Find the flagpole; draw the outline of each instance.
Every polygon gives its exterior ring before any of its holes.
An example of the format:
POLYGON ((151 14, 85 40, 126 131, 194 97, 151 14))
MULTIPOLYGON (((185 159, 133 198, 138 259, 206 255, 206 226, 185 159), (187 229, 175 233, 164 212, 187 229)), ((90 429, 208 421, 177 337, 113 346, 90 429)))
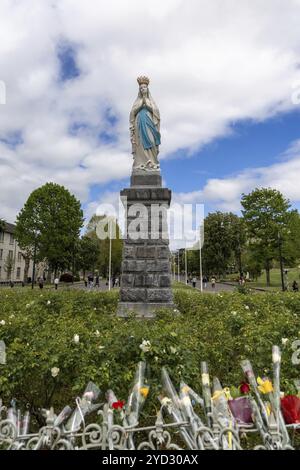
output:
POLYGON ((200 263, 199 267, 200 281, 200 291, 203 292, 203 283, 202 266, 202 249, 201 230, 201 226, 200 224, 199 235, 199 263, 200 263))
POLYGON ((187 250, 185 247, 185 282, 186 286, 188 284, 187 279, 188 281, 187 275, 188 277, 187 270, 187 250))
POLYGON ((111 267, 112 249, 111 230, 111 219, 109 222, 109 292, 111 289, 111 267))

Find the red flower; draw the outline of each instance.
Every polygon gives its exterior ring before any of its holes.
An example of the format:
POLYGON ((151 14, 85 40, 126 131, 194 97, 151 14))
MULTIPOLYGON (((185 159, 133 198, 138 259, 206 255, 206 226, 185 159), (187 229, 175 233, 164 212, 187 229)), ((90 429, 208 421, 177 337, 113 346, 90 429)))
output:
POLYGON ((122 410, 123 406, 124 408, 125 402, 126 401, 119 400, 117 401, 112 404, 112 408, 118 410, 118 409, 122 410))
POLYGON ((300 423, 300 398, 296 396, 292 395, 287 395, 281 399, 281 407, 282 411, 286 424, 295 424, 300 423))
POLYGON ((241 394, 245 394, 243 395, 249 394, 250 391, 250 387, 248 383, 244 382, 242 382, 239 387, 241 394))

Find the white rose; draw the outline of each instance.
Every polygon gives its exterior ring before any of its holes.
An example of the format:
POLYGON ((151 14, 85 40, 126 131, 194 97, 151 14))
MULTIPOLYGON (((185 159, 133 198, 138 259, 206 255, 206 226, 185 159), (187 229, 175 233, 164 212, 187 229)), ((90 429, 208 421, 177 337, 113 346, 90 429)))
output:
POLYGON ((53 378, 57 377, 58 373, 59 375, 60 369, 58 367, 54 367, 52 368, 51 369, 51 374, 53 378))
POLYGON ((249 310, 250 308, 247 304, 245 307, 246 310, 249 310))
POLYGON ((175 347, 171 346, 170 349, 171 353, 174 354, 178 351, 177 350, 175 347))
POLYGON ((283 346, 285 346, 287 344, 288 340, 288 338, 282 338, 281 341, 283 346))
POLYGON ((4 326, 6 322, 4 321, 6 320, 1 320, 0 323, 0 325, 4 326))
POLYGON ((168 406, 172 405, 172 400, 170 398, 166 397, 164 397, 161 401, 162 406, 168 406))
POLYGON ((51 303, 51 301, 49 299, 47 302, 47 305, 50 305, 51 303))
POLYGON ((97 330, 96 329, 95 336, 98 337, 100 336, 100 332, 97 330))
POLYGON ((75 334, 73 338, 74 343, 77 344, 79 343, 80 339, 78 334, 75 334))
POLYGON ((139 345, 140 349, 144 352, 149 352, 151 349, 151 345, 150 341, 146 340, 142 340, 144 341, 139 345))

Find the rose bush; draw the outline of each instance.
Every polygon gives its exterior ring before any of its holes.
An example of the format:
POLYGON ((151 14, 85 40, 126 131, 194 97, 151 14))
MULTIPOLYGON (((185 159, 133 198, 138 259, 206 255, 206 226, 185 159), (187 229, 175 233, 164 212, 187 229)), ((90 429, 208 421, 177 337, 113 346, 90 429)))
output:
POLYGON ((32 411, 40 422, 40 408, 54 406, 58 413, 66 404, 72 405, 89 380, 94 381, 101 389, 103 396, 107 389, 113 389, 119 400, 126 400, 138 362, 146 359, 148 380, 151 387, 144 411, 150 415, 159 407, 160 378, 161 368, 167 366, 175 386, 182 379, 196 390, 201 392, 200 361, 207 360, 211 374, 218 376, 223 386, 237 386, 244 380, 239 361, 249 358, 257 375, 268 376, 271 372, 272 344, 278 344, 282 349, 282 366, 281 389, 290 394, 295 394, 294 379, 299 378, 299 368, 291 364, 292 342, 300 337, 300 298, 297 293, 246 295, 231 293, 212 295, 186 289, 175 289, 175 299, 179 313, 159 311, 155 320, 122 319, 116 317, 118 292, 102 293, 79 291, 53 291, 49 292, 0 290, 0 340, 6 341, 7 364, 0 367, 0 395, 6 403, 14 396, 21 408, 29 404, 32 411))

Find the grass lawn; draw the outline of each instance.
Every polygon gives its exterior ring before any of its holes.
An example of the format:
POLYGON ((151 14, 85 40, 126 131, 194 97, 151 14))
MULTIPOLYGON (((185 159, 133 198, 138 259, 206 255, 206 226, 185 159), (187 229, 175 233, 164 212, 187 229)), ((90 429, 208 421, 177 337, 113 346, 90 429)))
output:
MULTIPOLYGON (((284 274, 285 285, 288 281, 289 290, 291 291, 293 282, 295 280, 300 284, 300 268, 287 268, 288 272, 287 276, 284 274)), ((275 268, 270 271, 271 286, 267 290, 281 290, 281 274, 279 268, 275 268)), ((256 281, 247 283, 247 287, 252 287, 267 288, 266 281, 266 274, 264 270, 262 274, 256 281)), ((227 280, 235 280, 238 275, 233 275, 227 276, 227 280)))

